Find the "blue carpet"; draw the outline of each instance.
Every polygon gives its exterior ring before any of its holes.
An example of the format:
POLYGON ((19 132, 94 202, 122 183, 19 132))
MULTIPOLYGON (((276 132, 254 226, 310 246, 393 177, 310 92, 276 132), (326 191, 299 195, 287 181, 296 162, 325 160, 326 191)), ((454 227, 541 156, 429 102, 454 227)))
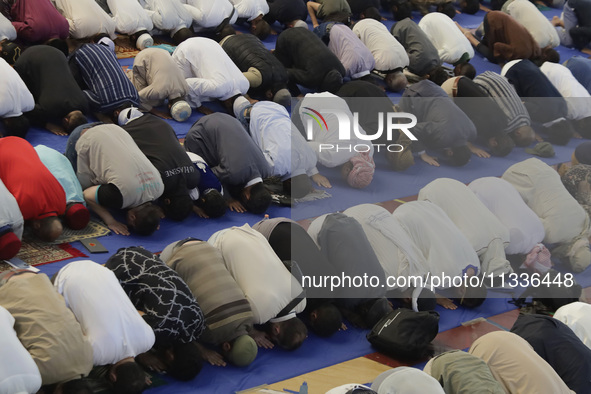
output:
MULTIPOLYGON (((289 353, 279 350, 260 350, 257 360, 247 368, 204 366, 202 373, 193 382, 181 383, 169 379, 169 384, 148 391, 152 393, 228 393, 247 388, 286 379, 374 352, 365 338, 366 331, 350 327, 347 331, 340 332, 328 339, 320 339, 312 334, 300 349, 289 353)), ((299 220, 345 209, 356 204, 379 202, 414 195, 426 184, 439 177, 450 177, 466 183, 483 176, 500 176, 511 164, 532 157, 517 147, 510 155, 504 158, 481 159, 474 157, 465 167, 458 169, 443 165, 437 169, 420 161, 403 173, 388 171, 384 156, 376 154, 377 170, 372 185, 365 190, 355 190, 348 187, 335 169, 320 168, 321 173, 329 177, 334 186, 329 191, 334 197, 312 203, 301 204, 292 209, 273 206, 268 211, 270 217, 287 216, 299 220)), ((200 219, 194 216, 180 223, 163 220, 160 229, 151 237, 111 235, 99 239, 110 253, 91 255, 91 259, 102 264, 120 247, 140 245, 154 252, 161 251, 168 243, 190 236, 206 240, 214 232, 233 225, 252 224, 260 220, 260 215, 229 213, 224 218, 213 220, 200 219)), ((515 308, 506 301, 510 295, 497 294, 495 298, 487 299, 481 307, 471 310, 461 308, 455 311, 440 310, 440 332, 459 326, 463 322, 480 317, 489 317, 515 308)), ((32 129, 26 138, 34 145, 43 144, 63 152, 68 138, 55 136, 44 130, 32 129)), ((565 147, 555 147, 556 157, 544 161, 550 164, 568 161, 573 150, 581 140, 573 140, 565 147)), ((474 28, 480 24, 484 15, 482 10, 475 15, 458 14, 455 20, 465 27, 474 28)), ((190 119, 183 123, 169 121, 180 138, 184 137, 194 122, 203 115, 194 112, 190 119)), ((501 68, 477 54, 471 62, 479 73, 489 70, 499 72, 501 68)), ((51 276, 70 261, 66 261, 40 266, 41 271, 51 276)), ((582 286, 591 286, 591 270, 576 276, 582 286)), ((563 60, 581 52, 559 46, 558 50, 563 60)), ((264 41, 269 50, 274 48, 276 36, 271 36, 264 41)), ((206 103, 206 106, 218 111, 224 111, 219 104, 206 103)), ((123 59, 119 63, 130 67, 134 59, 123 59)), ((549 17, 560 14, 558 10, 543 11, 549 17)), ((395 102, 400 94, 387 93, 395 102)), ((86 251, 78 241, 72 246, 86 251)), ((389 20, 384 22, 390 28, 394 22, 389 20)), ((415 14, 414 20, 418 22, 419 15, 415 14)), ((280 32, 280 26, 273 26, 280 32)), ((391 15, 383 15, 391 20, 391 15)), ((238 30, 245 31, 241 26, 238 30)))

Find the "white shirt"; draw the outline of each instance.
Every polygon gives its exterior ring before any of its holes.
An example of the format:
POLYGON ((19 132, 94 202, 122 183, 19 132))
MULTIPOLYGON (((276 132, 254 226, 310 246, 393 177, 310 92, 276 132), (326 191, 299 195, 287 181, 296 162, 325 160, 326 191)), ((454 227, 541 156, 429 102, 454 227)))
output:
POLYGON ((0 14, 0 41, 4 40, 13 41, 17 38, 17 34, 15 29, 10 21, 2 14, 0 14))
POLYGON ((112 40, 116 38, 115 30, 116 26, 115 21, 93 0, 52 0, 57 9, 68 21, 70 34, 72 38, 79 39, 90 37, 102 33, 108 34, 112 40))
POLYGON ((17 202, 15 198, 0 179, 0 228, 6 225, 11 225, 12 231, 19 239, 22 239, 23 228, 24 226, 24 221, 17 202))
POLYGON ((437 50, 441 60, 446 63, 453 64, 457 62, 461 58, 464 53, 468 53, 470 60, 474 55, 474 49, 468 40, 455 24, 452 19, 443 13, 433 12, 422 17, 418 25, 426 34, 437 50))
POLYGON ((214 28, 221 24, 224 19, 230 17, 234 11, 234 16, 230 19, 229 23, 232 24, 236 21, 238 16, 234 9, 233 5, 227 0, 181 0, 185 8, 190 14, 197 29, 207 29, 214 28))
POLYGON ((270 101, 260 101, 253 106, 250 115, 250 135, 263 153, 273 171, 273 175, 280 176, 284 180, 303 174, 313 175, 318 172, 316 168, 316 156, 297 129, 293 127, 290 117, 285 107, 270 101))
MULTIPOLYGON (((207 241, 221 251, 226 266, 243 291, 253 310, 255 324, 263 324, 276 317, 278 313, 302 292, 301 286, 279 259, 263 235, 246 224, 241 227, 234 227, 216 232, 207 241)), ((305 298, 293 309, 297 314, 304 310, 306 303, 305 298)))
POLYGON ((405 49, 388 30, 384 24, 371 18, 366 18, 357 22, 353 27, 353 31, 360 39, 363 43, 371 52, 375 60, 375 69, 379 71, 389 71, 401 68, 406 68, 409 64, 409 60, 408 55, 405 49))
MULTIPOLYGON (((374 152, 372 141, 364 141, 354 135, 352 122, 353 116, 347 104, 343 99, 328 92, 322 93, 308 93, 304 98, 299 109, 299 116, 307 134, 307 126, 311 127, 312 133, 312 139, 307 142, 318 158, 318 162, 327 167, 336 167, 342 165, 358 154, 354 149, 348 149, 352 145, 364 144, 369 146, 369 153, 372 157, 374 152), (339 123, 336 115, 324 112, 326 110, 336 110, 346 115, 350 121, 350 140, 339 141, 339 123), (311 111, 306 109, 306 107, 319 111, 326 122, 326 126, 321 120, 319 125, 310 115, 318 116, 311 111), (326 149, 326 144, 330 144, 344 148, 339 150, 333 149, 326 149)), ((359 132, 365 135, 363 128, 359 125, 359 132)), ((365 150, 367 148, 364 147, 359 149, 365 150)))
POLYGON ((177 47, 172 56, 176 63, 183 73, 190 88, 187 99, 191 106, 198 108, 204 102, 218 99, 223 101, 236 95, 246 94, 250 86, 249 82, 240 70, 232 61, 218 43, 211 39, 200 37, 194 37, 186 40, 177 47))
POLYGON ((558 320, 566 324, 577 336, 584 344, 591 348, 591 305, 583 302, 574 302, 560 307, 555 313, 553 317, 558 320))
POLYGON ((545 61, 540 68, 540 69, 545 76, 549 79, 554 86, 566 100, 568 112, 567 115, 568 119, 578 120, 587 117, 591 116, 591 96, 584 86, 580 84, 569 69, 563 65, 545 61))
POLYGON ((542 49, 548 46, 557 47, 560 43, 560 39, 555 28, 544 14, 542 14, 534 4, 527 0, 514 0, 507 6, 507 13, 524 26, 542 49))
POLYGON ((126 34, 133 34, 142 30, 152 31, 153 27, 153 24, 150 16, 137 0, 107 0, 107 3, 112 14, 116 25, 116 29, 119 33, 126 34))
POLYGON ((83 260, 70 263, 63 267, 58 273, 53 284, 57 290, 64 298, 67 306, 71 309, 82 328, 84 334, 89 340, 92 346, 94 355, 93 360, 95 366, 112 364, 129 357, 134 357, 151 349, 155 341, 155 336, 151 327, 145 322, 131 302, 119 283, 117 278, 112 271, 90 260, 83 260))
POLYGON ((513 272, 510 265, 506 258, 505 248, 509 243, 509 231, 475 195, 467 186, 457 180, 446 178, 440 178, 431 182, 419 191, 418 200, 423 201, 429 201, 439 206, 469 241, 480 258, 482 269, 487 274, 497 274, 513 272))
MULTIPOLYGON (((411 239, 398 220, 383 207, 373 204, 362 204, 347 209, 343 213, 357 220, 361 225, 379 261, 387 276, 397 277, 422 276, 428 272, 427 262, 423 254, 411 239)), ((410 286, 400 287, 389 287, 388 289, 406 290, 410 286)))
POLYGON ((190 27, 193 21, 191 15, 179 0, 139 0, 141 5, 146 9, 147 14, 151 17, 154 27, 162 31, 170 31, 172 35, 181 29, 190 27))
POLYGON ((559 174, 547 164, 536 158, 531 158, 509 167, 502 177, 514 186, 525 202, 537 215, 543 223, 545 231, 544 243, 556 243, 569 242, 582 233, 588 220, 587 213, 570 194, 562 184, 559 174))
POLYGON ((500 178, 494 177, 486 177, 477 179, 470 183, 469 187, 472 191, 479 199, 499 220, 509 231, 509 244, 506 248, 506 253, 511 255, 516 254, 528 254, 537 244, 542 242, 545 234, 543 224, 539 218, 525 203, 515 188, 508 182, 500 178))
MULTIPOLYGON (((473 267, 478 275, 480 268, 480 261, 474 249, 468 240, 439 206, 427 201, 415 201, 403 204, 394 211, 393 216, 397 218, 412 240, 423 253, 431 276, 436 276, 440 277, 444 274, 451 277, 462 276, 467 268, 473 267)), ((444 288, 451 287, 446 282, 444 288)))
POLYGON ((448 178, 440 178, 433 181, 420 190, 418 197, 418 201, 429 201, 439 206, 455 224, 471 243, 474 249, 478 254, 481 249, 486 248, 493 239, 498 238, 502 239, 504 243, 508 244, 509 240, 509 231, 476 196, 468 187, 459 181, 448 178))
POLYGON ((269 8, 268 4, 266 0, 229 0, 234 6, 238 14, 238 18, 245 18, 249 21, 251 21, 260 15, 265 15, 269 12, 269 8))
POLYGON ((0 118, 17 117, 26 112, 33 110, 35 105, 34 98, 19 75, 4 59, 0 58, 0 75, 3 75, 0 79, 0 118))
POLYGON ((2 354, 0 358, 0 394, 16 394, 35 393, 40 389, 42 382, 41 376, 37 366, 31 356, 19 340, 14 329, 15 319, 6 309, 0 306, 0 339, 0 347, 2 354))

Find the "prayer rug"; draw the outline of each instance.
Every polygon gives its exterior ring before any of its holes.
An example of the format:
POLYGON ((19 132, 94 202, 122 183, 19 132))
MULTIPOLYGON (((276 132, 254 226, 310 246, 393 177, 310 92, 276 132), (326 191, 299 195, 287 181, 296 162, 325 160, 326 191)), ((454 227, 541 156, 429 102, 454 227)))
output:
MULTIPOLYGON (((130 40, 128 36, 117 37, 114 41, 115 45, 115 52, 118 59, 134 58, 140 51, 130 40)), ((157 45, 165 44, 170 48, 169 42, 163 37, 157 36, 159 37, 154 36, 154 45, 159 46, 157 45)), ((167 48, 166 50, 171 51, 167 48)))
POLYGON ((66 243, 58 245, 53 245, 48 243, 27 239, 23 239, 20 252, 15 256, 32 266, 37 266, 78 257, 89 257, 77 249, 66 243))
POLYGON ((72 242, 90 238, 96 238, 108 235, 110 232, 109 228, 105 226, 102 222, 91 220, 87 226, 87 227, 81 230, 74 230, 64 227, 63 232, 59 238, 51 244, 57 245, 65 243, 70 243, 72 242))

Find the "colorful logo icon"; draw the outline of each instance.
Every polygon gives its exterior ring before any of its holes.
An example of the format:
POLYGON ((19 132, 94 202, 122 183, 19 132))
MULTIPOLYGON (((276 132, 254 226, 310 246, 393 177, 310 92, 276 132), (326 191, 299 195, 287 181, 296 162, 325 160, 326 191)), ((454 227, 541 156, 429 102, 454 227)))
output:
POLYGON ((306 110, 308 110, 312 112, 318 116, 314 116, 313 114, 307 112, 303 112, 303 114, 307 115, 313 118, 322 130, 322 127, 323 129, 321 122, 320 124, 320 120, 322 121, 324 125, 326 130, 328 131, 328 127, 326 122, 323 116, 317 111, 311 108, 307 107, 302 107, 306 110))

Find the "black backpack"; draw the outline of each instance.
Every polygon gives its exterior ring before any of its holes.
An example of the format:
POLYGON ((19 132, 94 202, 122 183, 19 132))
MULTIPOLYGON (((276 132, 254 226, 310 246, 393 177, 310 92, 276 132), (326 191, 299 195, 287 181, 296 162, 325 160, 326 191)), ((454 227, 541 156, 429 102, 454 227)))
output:
POLYGON ((438 333, 439 325, 439 313, 432 311, 427 311, 415 312, 409 309, 401 308, 395 310, 380 320, 367 335, 368 341, 379 351, 400 361, 419 361, 429 356, 432 351, 431 341, 435 338, 438 333))

